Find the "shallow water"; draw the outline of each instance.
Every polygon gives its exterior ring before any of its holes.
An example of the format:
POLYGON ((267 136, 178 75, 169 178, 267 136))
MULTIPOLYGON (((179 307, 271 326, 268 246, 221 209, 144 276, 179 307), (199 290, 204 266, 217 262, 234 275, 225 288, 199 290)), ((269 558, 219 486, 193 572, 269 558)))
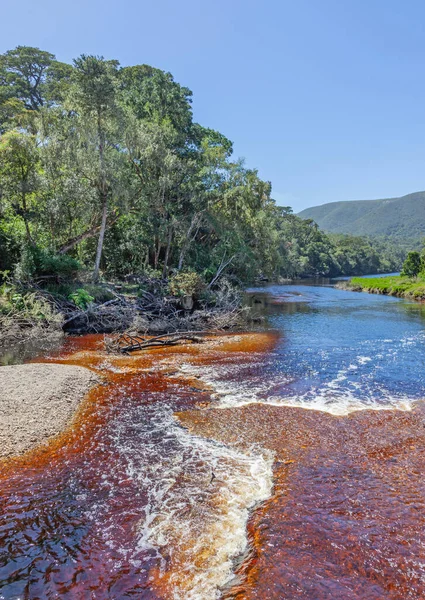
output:
POLYGON ((247 546, 246 525, 250 508, 270 495, 272 484, 272 453, 253 445, 241 449, 189 434, 174 417, 174 412, 207 403, 210 398, 195 379, 178 376, 181 361, 214 361, 232 343, 247 355, 253 344, 265 347, 272 343, 268 336, 256 336, 228 338, 200 346, 149 352, 135 357, 111 357, 101 351, 102 341, 98 335, 69 341, 62 351, 43 360, 87 366, 104 376, 105 383, 92 391, 83 405, 72 428, 45 447, 15 460, 0 463, 0 598, 148 598, 199 599, 216 598, 219 588, 232 578, 233 559, 243 554, 247 546))
MULTIPOLYGON (((253 393, 248 396, 243 389, 222 398, 223 405, 243 403, 250 397, 254 399, 262 398, 267 402, 315 408, 337 414, 346 414, 353 410, 369 408, 410 408, 416 400, 425 397, 424 343, 425 339, 425 305, 403 301, 396 298, 338 290, 329 286, 294 285, 252 289, 251 294, 269 316, 269 324, 282 334, 276 348, 267 358, 265 366, 258 375, 258 384, 253 393)), ((253 386, 251 380, 246 387, 253 386)))
POLYGON ((154 351, 130 357, 111 357, 102 352, 100 336, 69 339, 63 350, 43 360, 84 365, 103 375, 105 382, 88 395, 69 431, 38 451, 0 465, 0 598, 119 599, 123 598, 205 600, 220 598, 261 598, 424 599, 425 595, 425 489, 423 484, 425 436, 425 418, 420 401, 425 395, 423 332, 424 306, 390 298, 342 291, 327 287, 298 285, 252 290, 252 301, 268 319, 269 333, 225 337, 200 345, 154 351))

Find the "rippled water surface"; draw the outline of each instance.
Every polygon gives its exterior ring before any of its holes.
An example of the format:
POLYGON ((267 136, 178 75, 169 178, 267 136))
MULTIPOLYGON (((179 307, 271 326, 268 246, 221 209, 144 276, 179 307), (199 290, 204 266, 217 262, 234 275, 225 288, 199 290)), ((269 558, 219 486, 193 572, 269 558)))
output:
POLYGON ((0 465, 0 599, 115 599, 128 598, 188 600, 232 599, 425 599, 425 487, 423 483, 425 437, 424 314, 422 305, 385 297, 347 292, 324 286, 296 285, 250 290, 250 303, 268 317, 269 332, 216 338, 202 345, 155 351, 132 357, 111 357, 102 352, 102 339, 95 336, 69 340, 62 351, 43 360, 88 366, 103 376, 105 382, 89 394, 70 429, 40 450, 0 465))
MULTIPOLYGON (((337 290, 332 287, 299 285, 274 287, 252 291, 253 300, 259 303, 269 315, 271 325, 283 334, 258 379, 267 381, 267 389, 263 395, 268 402, 280 402, 342 414, 354 409, 394 407, 409 408, 414 400, 425 397, 424 343, 425 339, 425 308, 422 304, 403 301, 390 297, 337 290)), ((264 384, 259 380, 259 389, 264 384)))

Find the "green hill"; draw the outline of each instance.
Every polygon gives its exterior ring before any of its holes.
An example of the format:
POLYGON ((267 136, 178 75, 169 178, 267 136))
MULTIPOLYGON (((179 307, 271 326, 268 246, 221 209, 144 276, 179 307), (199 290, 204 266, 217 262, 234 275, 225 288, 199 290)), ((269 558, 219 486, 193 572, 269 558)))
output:
POLYGON ((299 217, 313 219, 324 231, 335 233, 341 233, 364 236, 386 236, 406 240, 419 240, 425 237, 425 192, 417 192, 398 198, 355 201, 335 202, 309 208, 299 213, 299 217))

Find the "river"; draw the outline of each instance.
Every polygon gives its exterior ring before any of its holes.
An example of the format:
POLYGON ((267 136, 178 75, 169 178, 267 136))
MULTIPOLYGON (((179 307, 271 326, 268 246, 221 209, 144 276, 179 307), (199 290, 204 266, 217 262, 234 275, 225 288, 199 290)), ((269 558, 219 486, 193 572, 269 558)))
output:
POLYGON ((299 285, 250 289, 250 301, 267 319, 267 331, 212 339, 208 344, 156 350, 139 356, 117 357, 104 354, 100 335, 68 339, 62 348, 38 360, 84 365, 101 374, 105 382, 88 395, 70 429, 44 448, 0 465, 0 599, 117 599, 126 598, 188 600, 237 599, 416 599, 425 598, 425 487, 423 483, 425 438, 424 306, 393 298, 343 291, 324 285, 299 285))

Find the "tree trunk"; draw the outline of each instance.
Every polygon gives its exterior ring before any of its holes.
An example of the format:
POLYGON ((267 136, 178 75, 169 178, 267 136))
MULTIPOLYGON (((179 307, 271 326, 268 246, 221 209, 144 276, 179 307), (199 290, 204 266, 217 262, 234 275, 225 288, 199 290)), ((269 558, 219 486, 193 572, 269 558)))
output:
POLYGON ((23 208, 22 213, 22 219, 23 217, 26 233, 27 239, 29 243, 31 246, 35 246, 34 240, 33 240, 27 218, 27 210, 26 195, 24 192, 22 195, 22 204, 23 208))
POLYGON ((33 240, 31 234, 29 227, 28 221, 27 221, 26 217, 24 217, 24 221, 26 233, 27 238, 29 243, 34 246, 35 245, 33 240))
MULTIPOLYGON (((74 247, 74 246, 88 238, 93 237, 100 231, 101 225, 94 225, 87 230, 81 234, 75 237, 70 239, 59 248, 58 253, 63 254, 67 252, 74 247)), ((119 216, 117 214, 114 219, 109 221, 109 227, 114 224, 118 220, 119 216)))
POLYGON ((81 234, 75 237, 70 239, 60 247, 58 253, 60 254, 64 254, 74 247, 74 246, 88 238, 93 237, 98 233, 100 229, 100 225, 95 225, 81 234))
POLYGON ((212 280, 210 282, 207 287, 207 289, 210 289, 218 280, 221 276, 224 271, 227 267, 233 261, 236 256, 237 255, 233 255, 229 260, 225 262, 225 260, 226 252, 225 252, 220 265, 217 270, 216 274, 212 280))
POLYGON ((102 208, 102 219, 98 242, 95 264, 92 278, 93 282, 97 282, 99 278, 100 263, 102 255, 104 238, 107 218, 108 198, 108 193, 106 179, 104 148, 105 147, 104 132, 102 126, 101 112, 99 107, 97 117, 98 143, 100 174, 100 184, 98 190, 99 189, 102 208))
POLYGON ((195 239, 197 232, 191 239, 192 232, 201 222, 202 213, 195 213, 192 218, 190 225, 181 249, 177 268, 179 272, 182 269, 185 256, 189 248, 191 243, 195 239))
POLYGON ((173 236, 173 225, 170 225, 168 237, 166 250, 164 260, 163 272, 162 274, 164 279, 166 277, 167 273, 170 250, 173 236))
POLYGON ((100 263, 102 255, 104 238, 106 228, 107 214, 108 203, 107 202, 107 196, 105 193, 103 197, 102 216, 102 220, 99 235, 96 257, 94 269, 92 279, 94 283, 98 281, 99 277, 100 263))
POLYGON ((162 247, 161 243, 158 236, 157 242, 154 245, 154 269, 157 270, 158 266, 160 252, 162 247))

